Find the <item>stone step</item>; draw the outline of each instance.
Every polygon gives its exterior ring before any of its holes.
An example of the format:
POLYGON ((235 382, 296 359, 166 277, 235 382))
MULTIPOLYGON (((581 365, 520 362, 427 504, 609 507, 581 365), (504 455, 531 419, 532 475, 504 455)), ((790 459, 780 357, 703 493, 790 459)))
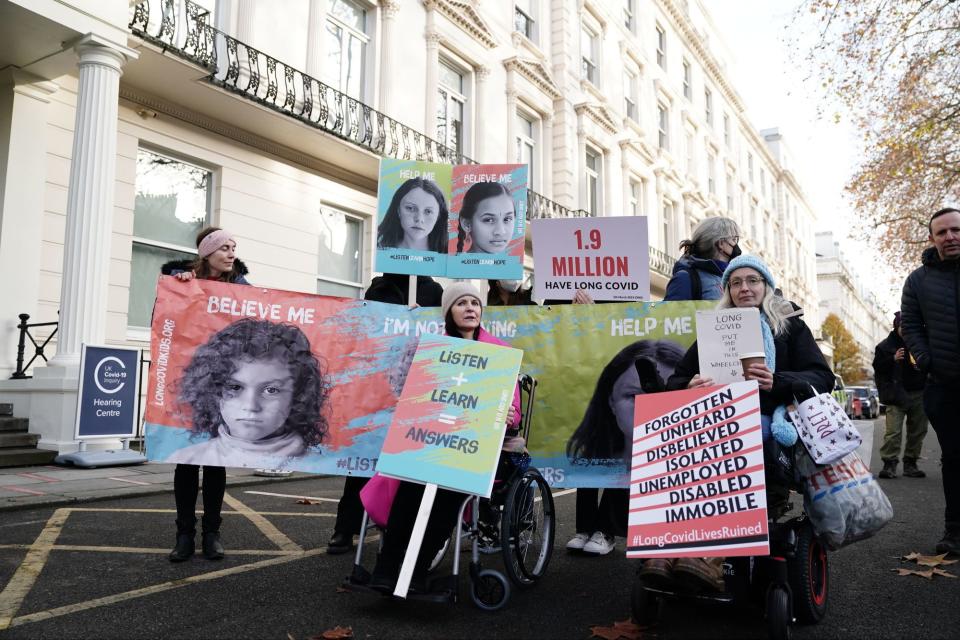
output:
POLYGON ((0 403, 0 416, 13 416, 13 407, 12 403, 0 403))
POLYGON ((0 468, 7 467, 42 465, 52 463, 57 455, 57 451, 44 450, 33 448, 12 448, 8 449, 0 449, 0 468))
POLYGON ((0 416, 0 432, 28 431, 28 418, 18 418, 6 416, 0 416))
POLYGON ((18 431, 16 432, 0 432, 0 450, 7 448, 35 447, 40 439, 39 435, 29 433, 25 431, 18 431))

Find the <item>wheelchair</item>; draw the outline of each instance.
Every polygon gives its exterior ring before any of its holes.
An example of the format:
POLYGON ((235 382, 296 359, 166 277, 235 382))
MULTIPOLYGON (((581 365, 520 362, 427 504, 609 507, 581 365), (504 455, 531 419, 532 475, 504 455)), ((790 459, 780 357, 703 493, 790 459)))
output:
MULTIPOLYGON (((510 599, 513 588, 526 589, 535 585, 544 575, 551 559, 556 526, 554 502, 549 485, 535 468, 529 466, 529 455, 502 453, 492 494, 489 501, 475 495, 467 495, 460 507, 454 532, 448 544, 440 551, 431 569, 440 565, 448 546, 453 546, 452 570, 450 575, 432 578, 430 593, 407 594, 409 600, 452 603, 459 600, 460 557, 463 539, 471 542, 469 570, 471 599, 479 609, 493 611, 503 608, 510 599), (498 548, 505 570, 484 569, 481 562, 481 538, 498 548)), ((374 527, 364 511, 352 573, 342 585, 349 590, 376 592, 368 586, 371 575, 362 565, 364 544, 368 531, 374 527)), ((528 442, 537 381, 524 373, 519 377, 522 411, 520 434, 528 442)))
MULTIPOLYGON (((647 584, 638 572, 631 592, 631 608, 634 619, 638 624, 647 625, 655 623, 665 602, 673 599, 735 605, 758 605, 764 610, 768 637, 772 640, 788 640, 791 636, 791 624, 816 624, 826 615, 828 600, 829 574, 827 549, 817 537, 812 524, 803 512, 779 523, 775 518, 769 521, 770 555, 759 557, 729 557, 723 564, 725 591, 692 593, 647 584)), ((787 463, 781 450, 770 453, 765 445, 764 456, 766 465, 787 463)), ((786 485, 802 491, 798 477, 792 475, 786 485)), ((791 454, 789 466, 793 472, 791 454)))

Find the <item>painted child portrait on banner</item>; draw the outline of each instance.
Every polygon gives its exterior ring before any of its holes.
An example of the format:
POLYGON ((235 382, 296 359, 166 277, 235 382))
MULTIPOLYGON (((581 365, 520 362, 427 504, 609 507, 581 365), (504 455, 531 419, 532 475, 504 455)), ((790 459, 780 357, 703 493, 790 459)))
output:
POLYGON ((324 407, 329 395, 329 384, 305 334, 297 326, 247 318, 229 325, 215 334, 195 351, 180 380, 178 394, 181 404, 190 406, 193 436, 199 443, 176 451, 168 458, 168 462, 225 466, 257 466, 268 462, 271 468, 284 469, 295 459, 304 456, 309 448, 322 442, 328 430, 324 407))

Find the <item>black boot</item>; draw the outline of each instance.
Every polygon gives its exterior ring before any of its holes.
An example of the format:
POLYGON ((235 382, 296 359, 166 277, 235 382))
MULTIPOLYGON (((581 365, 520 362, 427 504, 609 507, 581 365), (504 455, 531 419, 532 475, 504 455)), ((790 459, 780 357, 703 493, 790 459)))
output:
POLYGON ((220 542, 218 530, 210 532, 204 532, 202 536, 202 547, 203 555, 209 560, 221 560, 224 556, 224 548, 220 542))
POLYGON ((194 536, 186 533, 178 533, 175 548, 169 553, 169 560, 172 562, 182 562, 188 560, 195 553, 195 545, 194 536))
POLYGON ((902 474, 904 477, 917 478, 922 478, 926 477, 926 473, 918 468, 916 459, 912 458, 906 458, 905 456, 903 463, 903 469, 902 474))
POLYGON ((896 459, 891 460, 883 460, 883 469, 879 473, 879 478, 886 479, 892 479, 897 478, 896 470, 898 462, 896 459))
POLYGON ((348 533, 338 532, 335 531, 328 543, 327 548, 327 554, 334 555, 347 553, 351 551, 353 547, 353 535, 348 533))
POLYGON ((957 524, 947 523, 943 538, 936 544, 936 553, 940 554, 947 553, 956 555, 960 555, 960 525, 957 524))

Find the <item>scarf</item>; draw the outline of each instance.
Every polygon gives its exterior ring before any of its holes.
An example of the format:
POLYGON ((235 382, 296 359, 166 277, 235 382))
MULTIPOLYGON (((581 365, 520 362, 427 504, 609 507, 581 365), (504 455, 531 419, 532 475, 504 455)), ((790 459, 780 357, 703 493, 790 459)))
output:
MULTIPOLYGON (((787 419, 786 406, 781 404, 773 412, 770 428, 770 433, 781 445, 789 447, 794 445, 798 437, 796 429, 792 423, 787 419)), ((767 367, 772 371, 776 371, 776 348, 771 325, 765 313, 761 309, 761 328, 767 367)))

